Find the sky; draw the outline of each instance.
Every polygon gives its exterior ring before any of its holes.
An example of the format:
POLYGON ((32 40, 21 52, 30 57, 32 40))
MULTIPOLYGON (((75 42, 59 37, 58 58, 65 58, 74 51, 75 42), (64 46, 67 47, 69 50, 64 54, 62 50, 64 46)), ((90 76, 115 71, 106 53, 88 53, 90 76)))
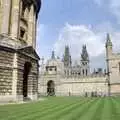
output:
POLYGON ((51 57, 51 53, 54 49, 55 55, 60 57, 62 59, 64 52, 65 45, 69 45, 70 49, 71 57, 72 55, 73 64, 77 62, 79 65, 80 61, 81 51, 83 44, 86 44, 89 55, 90 61, 90 66, 92 69, 95 68, 106 68, 105 54, 105 50, 106 34, 109 33, 112 41, 113 43, 113 48, 114 52, 119 52, 120 50, 120 1, 118 0, 42 0, 42 4, 38 19, 37 28, 37 51, 41 59, 43 56, 45 60, 49 59, 51 57))

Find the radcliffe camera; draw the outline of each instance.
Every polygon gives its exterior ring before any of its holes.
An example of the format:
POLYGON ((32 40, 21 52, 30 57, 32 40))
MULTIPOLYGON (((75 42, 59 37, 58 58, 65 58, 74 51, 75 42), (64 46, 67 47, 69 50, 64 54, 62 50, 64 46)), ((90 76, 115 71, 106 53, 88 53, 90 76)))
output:
POLYGON ((120 120, 120 51, 120 38, 119 15, 120 11, 119 9, 120 5, 119 1, 109 0, 56 0, 0 0, 0 120, 99 120, 120 120))

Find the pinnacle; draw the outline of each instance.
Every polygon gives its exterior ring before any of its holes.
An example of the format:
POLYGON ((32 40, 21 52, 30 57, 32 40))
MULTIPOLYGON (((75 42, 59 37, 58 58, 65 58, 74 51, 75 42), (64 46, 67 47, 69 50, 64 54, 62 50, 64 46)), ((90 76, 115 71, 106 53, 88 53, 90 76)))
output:
POLYGON ((55 55, 54 51, 52 51, 52 55, 51 58, 54 59, 55 59, 55 55))
POLYGON ((106 45, 112 45, 112 44, 109 33, 107 33, 107 36, 106 45))
POLYGON ((109 33, 107 33, 107 42, 111 42, 111 41, 109 33))

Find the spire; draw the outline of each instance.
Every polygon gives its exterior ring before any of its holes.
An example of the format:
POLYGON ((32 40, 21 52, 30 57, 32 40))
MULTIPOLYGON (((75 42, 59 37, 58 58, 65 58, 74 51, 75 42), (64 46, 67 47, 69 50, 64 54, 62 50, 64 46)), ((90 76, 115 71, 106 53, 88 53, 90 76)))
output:
POLYGON ((110 36, 108 32, 107 35, 107 42, 108 42, 112 41, 110 40, 110 36))
POLYGON ((112 44, 109 33, 107 33, 106 42, 106 46, 112 46, 112 44))
POLYGON ((65 53, 66 55, 69 54, 69 49, 68 45, 66 46, 65 47, 65 53))
POLYGON ((69 46, 67 46, 69 45, 65 46, 65 50, 63 59, 64 63, 64 65, 68 67, 69 65, 70 67, 72 63, 71 58, 70 51, 69 50, 69 46))
POLYGON ((55 59, 55 54, 53 50, 52 53, 51 59, 55 59))
POLYGON ((60 59, 59 55, 58 57, 57 55, 57 59, 60 59))
POLYGON ((86 45, 83 45, 82 49, 81 60, 84 61, 89 61, 89 58, 87 50, 86 45))

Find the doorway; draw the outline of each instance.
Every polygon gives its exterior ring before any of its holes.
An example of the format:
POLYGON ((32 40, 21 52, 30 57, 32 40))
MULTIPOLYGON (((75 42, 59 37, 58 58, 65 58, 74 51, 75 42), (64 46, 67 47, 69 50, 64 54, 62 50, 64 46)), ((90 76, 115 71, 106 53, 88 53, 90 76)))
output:
POLYGON ((27 98, 28 96, 28 77, 32 66, 30 62, 26 62, 24 65, 24 69, 23 73, 24 71, 23 76, 23 98, 27 98))
POLYGON ((54 81, 50 80, 49 82, 48 80, 47 87, 47 95, 50 96, 54 96, 55 94, 55 86, 54 81))

